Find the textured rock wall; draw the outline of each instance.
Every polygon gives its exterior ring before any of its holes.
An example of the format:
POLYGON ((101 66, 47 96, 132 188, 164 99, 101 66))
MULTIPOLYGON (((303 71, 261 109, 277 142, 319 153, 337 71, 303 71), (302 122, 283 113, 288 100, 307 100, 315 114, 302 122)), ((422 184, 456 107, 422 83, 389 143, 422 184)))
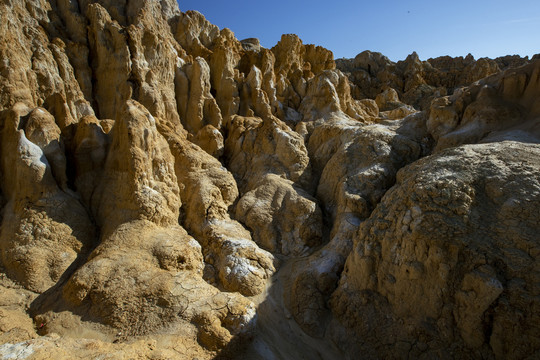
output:
POLYGON ((331 51, 304 43, 295 35, 284 35, 272 50, 262 47, 257 39, 238 40, 229 29, 219 29, 196 11, 180 12, 176 1, 77 1, 14 0, 0 2, 0 355, 31 354, 37 358, 66 358, 110 355, 114 358, 214 358, 219 355, 269 359, 268 352, 296 339, 307 355, 314 353, 307 343, 330 349, 326 357, 353 358, 360 350, 367 358, 446 357, 485 358, 524 358, 540 352, 538 284, 538 178, 540 159, 540 62, 516 57, 480 60, 444 57, 421 62, 415 54, 395 64, 379 53, 363 52, 353 60, 334 61, 331 51), (257 312, 273 307, 279 321, 259 325, 257 312))
POLYGON ((529 61, 529 57, 522 58, 516 55, 500 57, 493 60, 488 58, 482 58, 475 60, 471 53, 465 57, 457 57, 443 56, 421 61, 415 51, 403 61, 393 62, 380 53, 364 51, 352 59, 336 59, 336 66, 348 76, 353 85, 352 95, 356 99, 374 98, 379 94, 389 89, 395 90, 405 103, 413 106, 418 109, 427 109, 433 99, 442 95, 451 95, 457 88, 468 85, 476 81, 508 69, 525 65, 534 60, 538 55, 533 56, 529 61))
POLYGON ((355 235, 353 251, 348 258, 337 291, 332 295, 331 306, 338 319, 353 332, 357 340, 343 345, 355 350, 364 349, 374 357, 394 354, 399 346, 406 346, 413 357, 463 356, 519 359, 538 352, 538 304, 534 299, 539 291, 535 280, 538 276, 538 219, 536 214, 540 195, 538 179, 538 146, 516 142, 504 142, 496 144, 469 145, 443 151, 400 170, 396 185, 385 196, 369 219, 361 225, 355 235), (378 353, 373 353, 372 346, 380 348, 378 353))

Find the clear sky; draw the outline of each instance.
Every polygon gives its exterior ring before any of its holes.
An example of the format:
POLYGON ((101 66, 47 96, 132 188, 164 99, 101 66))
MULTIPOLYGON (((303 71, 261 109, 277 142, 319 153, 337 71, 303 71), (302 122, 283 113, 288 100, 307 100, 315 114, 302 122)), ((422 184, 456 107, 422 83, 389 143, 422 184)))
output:
POLYGON ((333 51, 335 58, 345 57, 351 58, 364 50, 381 52, 393 61, 402 60, 415 50, 422 60, 443 55, 464 56, 471 52, 475 58, 518 54, 522 56, 540 53, 540 0, 456 0, 452 1, 428 0, 314 0, 306 1, 284 0, 234 0, 230 1, 178 0, 181 11, 196 10, 204 14, 207 19, 221 28, 228 27, 235 33, 238 39, 253 37, 259 38, 264 47, 271 48, 277 43, 283 33, 295 33, 305 42, 323 46, 333 51))

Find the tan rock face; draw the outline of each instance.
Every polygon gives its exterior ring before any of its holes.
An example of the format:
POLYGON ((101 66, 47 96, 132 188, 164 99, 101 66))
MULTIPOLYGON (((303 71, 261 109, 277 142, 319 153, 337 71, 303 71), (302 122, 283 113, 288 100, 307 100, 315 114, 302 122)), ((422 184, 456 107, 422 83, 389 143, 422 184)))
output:
POLYGON ((369 216, 386 191, 393 185, 398 169, 420 157, 422 153, 421 140, 407 135, 398 134, 395 130, 377 125, 366 126, 354 120, 341 117, 336 117, 315 128, 310 138, 308 147, 315 165, 316 172, 320 172, 316 194, 327 217, 333 220, 329 243, 321 250, 316 252, 297 267, 292 277, 292 294, 288 300, 294 317, 300 326, 312 336, 323 337, 328 320, 325 316, 327 300, 334 290, 345 261, 352 247, 351 240, 359 224, 369 216))
POLYGON ((122 116, 115 123, 106 161, 93 199, 96 217, 102 230, 100 245, 94 250, 85 264, 75 272, 64 288, 63 293, 65 300, 74 306, 83 307, 106 324, 120 330, 127 336, 146 334, 179 321, 186 321, 197 324, 202 344, 211 348, 220 348, 249 323, 253 316, 253 305, 245 298, 224 295, 202 280, 203 262, 201 246, 178 225, 180 202, 180 192, 174 166, 175 162, 168 143, 157 130, 154 117, 141 104, 131 101, 126 104, 122 116), (198 303, 201 299, 209 300, 205 305, 198 303), (229 307, 227 312, 219 310, 223 306, 229 307))
POLYGON ((428 128, 433 137, 437 142, 437 150, 469 143, 500 141, 504 139, 515 140, 522 138, 529 142, 540 143, 540 134, 537 127, 537 120, 540 113, 540 107, 537 96, 531 95, 538 93, 540 68, 540 64, 536 62, 521 68, 490 77, 480 81, 472 86, 460 89, 451 96, 437 99, 432 103, 429 114, 428 128))
POLYGON ((131 97, 131 88, 127 82, 131 69, 132 63, 125 33, 122 28, 117 22, 112 20, 108 12, 104 8, 97 4, 88 5, 87 15, 90 26, 88 39, 90 48, 93 54, 92 61, 93 74, 97 77, 93 90, 95 94, 95 100, 98 106, 99 112, 99 116, 103 118, 116 118, 125 101, 131 97))
POLYGON ((189 64, 185 66, 185 75, 187 82, 183 81, 178 88, 181 89, 189 89, 190 93, 186 94, 188 98, 184 100, 184 95, 177 94, 178 103, 187 107, 181 109, 181 116, 184 121, 185 128, 192 134, 197 134, 205 125, 210 125, 220 130, 222 123, 221 113, 217 104, 210 92, 211 88, 210 81, 210 68, 203 58, 197 57, 193 64, 189 64))
POLYGON ((340 71, 331 71, 327 70, 308 82, 307 93, 301 104, 300 111, 304 116, 304 121, 323 118, 325 114, 336 112, 342 112, 355 119, 361 120, 366 122, 372 120, 368 114, 371 110, 366 104, 355 100, 351 97, 348 80, 340 71))
POLYGON ((2 112, 3 127, 2 132, 2 172, 4 176, 2 187, 6 201, 0 235, 0 242, 2 261, 8 273, 29 289, 38 292, 44 291, 59 281, 78 255, 93 244, 95 230, 86 211, 71 192, 66 192, 65 158, 59 142, 60 131, 45 109, 38 108, 32 111, 19 102, 13 109, 2 112))
POLYGON ((252 229, 254 238, 260 246, 274 253, 280 253, 286 255, 300 255, 305 253, 312 247, 319 245, 322 239, 322 214, 315 199, 303 190, 295 186, 290 180, 286 180, 273 174, 268 174, 255 189, 247 192, 239 201, 236 208, 236 215, 239 221, 245 223, 248 228, 252 229))
POLYGON ((112 137, 107 158, 105 162, 100 181, 93 198, 96 211, 96 218, 104 233, 127 221, 143 219, 165 226, 177 223, 179 212, 180 203, 179 191, 173 165, 174 161, 167 142, 157 130, 154 117, 140 104, 130 101, 126 105, 120 118, 116 120, 115 124, 112 130, 112 137))
POLYGON ((321 47, 317 47, 313 45, 304 45, 299 37, 293 34, 290 34, 282 36, 280 41, 272 50, 275 55, 277 60, 275 66, 277 74, 284 74, 288 77, 299 70, 302 71, 305 78, 310 78, 313 74, 317 74, 326 69, 335 69, 335 64, 333 58, 333 54, 329 51, 321 47))
POLYGON ((92 209, 92 213, 96 211, 92 206, 92 198, 100 181, 107 155, 110 138, 104 129, 103 124, 94 116, 87 116, 80 119, 72 142, 74 162, 76 175, 74 185, 84 204, 92 209))
POLYGON ((175 38, 182 47, 190 54, 195 57, 199 56, 205 58, 207 58, 212 52, 214 42, 220 35, 220 31, 218 27, 207 21, 203 15, 196 11, 187 11, 180 14, 176 21, 176 28, 174 32, 175 38))
POLYGON ((206 272, 206 279, 214 284, 219 284, 229 291, 236 291, 249 296, 258 294, 266 287, 266 281, 275 270, 272 255, 258 248, 256 244, 252 241, 250 233, 239 223, 231 218, 228 212, 228 207, 238 198, 238 190, 232 174, 228 171, 215 159, 193 144, 186 141, 177 140, 173 143, 171 148, 176 160, 175 168, 177 173, 182 196, 184 204, 182 209, 186 228, 195 235, 203 247, 203 251, 207 265, 206 272))
POLYGON ((540 65, 537 58, 503 57, 494 60, 444 57, 421 61, 416 53, 395 64, 381 54, 365 51, 352 60, 334 60, 331 51, 304 43, 295 35, 284 35, 276 46, 267 50, 255 37, 239 41, 230 29, 220 29, 195 11, 180 12, 176 1, 45 0, 14 0, 0 3, 0 333, 0 357, 15 358, 213 359, 218 358, 355 358, 359 352, 367 358, 534 358, 540 350, 538 320, 538 188, 540 128, 540 65))
POLYGON ((264 119, 237 117, 232 118, 228 126, 229 136, 226 143, 226 149, 229 160, 229 167, 239 182, 241 192, 244 193, 236 207, 236 216, 253 231, 254 240, 265 249, 278 253, 299 255, 308 248, 319 244, 322 237, 322 215, 315 199, 300 188, 303 186, 309 188, 311 172, 308 155, 302 138, 277 118, 269 117, 264 119), (251 177, 253 173, 259 174, 258 177, 251 177), (282 216, 285 214, 294 214, 294 216, 282 216))
POLYGON ((524 65, 529 62, 528 57, 524 58, 501 57, 493 60, 486 58, 475 60, 472 55, 454 58, 446 56, 421 61, 416 53, 409 55, 406 60, 394 63, 382 54, 368 51, 364 51, 352 59, 340 59, 336 61, 336 67, 347 75, 353 85, 352 95, 355 99, 374 98, 383 91, 389 88, 395 90, 404 103, 410 105, 419 110, 425 110, 429 109, 431 101, 437 97, 452 93, 457 88, 471 84, 476 81, 510 68, 524 65))
MULTIPOLYGON (((396 186, 389 191, 369 219, 359 228, 354 240, 354 249, 347 261, 340 284, 331 301, 334 314, 359 337, 351 346, 362 348, 364 336, 383 338, 394 344, 420 337, 421 341, 428 344, 428 353, 435 353, 455 343, 454 351, 479 355, 492 353, 501 358, 519 358, 538 346, 535 341, 529 342, 538 333, 535 302, 537 269, 536 210, 540 195, 537 175, 539 151, 537 146, 505 141, 496 145, 472 145, 445 151, 422 160, 400 171, 396 186), (515 320, 521 316, 531 319, 531 323, 520 325, 515 320), (514 177, 517 170, 520 174, 519 179, 514 177)), ((386 346, 382 353, 395 354, 394 345, 386 346)), ((415 345, 411 350, 413 354, 426 351, 415 345)))

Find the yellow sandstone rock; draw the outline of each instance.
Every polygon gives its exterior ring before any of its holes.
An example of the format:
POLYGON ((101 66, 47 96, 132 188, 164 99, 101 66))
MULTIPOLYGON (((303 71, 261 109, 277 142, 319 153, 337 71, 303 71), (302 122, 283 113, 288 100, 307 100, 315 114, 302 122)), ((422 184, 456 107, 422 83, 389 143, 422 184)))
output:
POLYGON ((540 203, 540 59, 515 56, 487 59, 441 57, 422 61, 415 52, 396 64, 380 53, 364 51, 353 59, 334 59, 332 52, 288 33, 270 50, 254 37, 239 41, 231 30, 217 28, 196 11, 181 12, 176 1, 110 0, 13 0, 0 2, 0 315, 0 358, 42 359, 208 359, 225 358, 260 359, 424 358, 513 359, 537 358, 540 351, 540 258, 538 210, 540 203))

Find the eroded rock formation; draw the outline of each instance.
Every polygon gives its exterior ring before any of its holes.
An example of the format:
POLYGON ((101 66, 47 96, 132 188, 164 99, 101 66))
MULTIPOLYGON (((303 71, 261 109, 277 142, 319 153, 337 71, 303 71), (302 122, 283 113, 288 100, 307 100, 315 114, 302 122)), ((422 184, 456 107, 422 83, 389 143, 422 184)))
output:
POLYGON ((374 357, 396 354, 395 346, 407 346, 413 357, 433 357, 452 348, 453 356, 512 358, 522 358, 537 351, 538 337, 537 302, 533 299, 539 291, 534 278, 538 277, 538 219, 536 214, 540 199, 538 180, 538 146, 509 141, 495 144, 475 144, 444 150, 399 171, 396 185, 389 191, 368 220, 360 226, 354 237, 354 248, 348 259, 337 290, 332 297, 331 306, 338 319, 354 333, 353 351, 365 350, 374 357), (371 348, 375 345, 379 349, 377 354, 371 348))
POLYGON ((529 63, 529 57, 509 56, 494 59, 482 58, 477 60, 470 54, 465 57, 454 58, 446 56, 421 61, 416 53, 409 55, 406 60, 395 63, 380 53, 364 51, 352 59, 342 59, 336 60, 337 68, 346 73, 354 84, 352 94, 355 99, 375 98, 379 94, 389 89, 395 90, 405 103, 419 109, 427 109, 434 98, 446 95, 451 95, 457 88, 468 85, 476 81, 508 69, 518 67, 529 63))
POLYGON ((352 358, 361 352, 365 358, 533 358, 540 353, 539 224, 537 210, 540 204, 540 60, 516 57, 485 59, 443 57, 421 61, 415 53, 395 64, 379 53, 363 52, 354 59, 334 61, 331 51, 304 43, 295 35, 286 35, 270 50, 254 38, 239 41, 229 29, 220 29, 195 11, 180 12, 176 1, 13 0, 0 2, 0 355, 7 358, 189 358, 352 358))

